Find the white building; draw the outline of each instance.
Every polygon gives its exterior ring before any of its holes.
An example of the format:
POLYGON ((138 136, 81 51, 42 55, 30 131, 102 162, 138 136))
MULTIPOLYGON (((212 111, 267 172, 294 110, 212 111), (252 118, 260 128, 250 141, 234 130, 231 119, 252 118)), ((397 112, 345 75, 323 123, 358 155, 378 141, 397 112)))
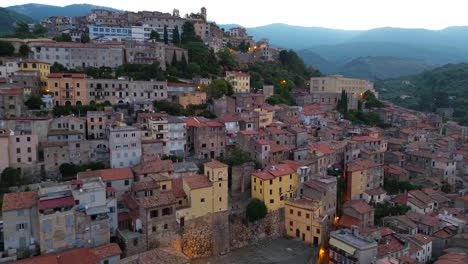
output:
POLYGON ((184 156, 186 148, 187 141, 186 139, 187 135, 186 124, 182 119, 175 117, 168 117, 168 135, 169 155, 184 156))
POLYGON ((432 237, 426 235, 418 234, 414 234, 416 235, 408 236, 407 239, 408 239, 410 244, 411 244, 410 248, 412 248, 411 252, 413 252, 410 257, 417 260, 418 262, 423 263, 427 263, 432 257, 432 237))
POLYGON ((142 154, 141 143, 141 131, 135 127, 129 126, 113 126, 108 129, 108 133, 110 153, 110 164, 112 168, 132 167, 140 163, 141 158, 142 154))
POLYGON ((15 61, 4 61, 2 65, 0 65, 0 78, 11 78, 13 74, 19 70, 18 63, 15 61))

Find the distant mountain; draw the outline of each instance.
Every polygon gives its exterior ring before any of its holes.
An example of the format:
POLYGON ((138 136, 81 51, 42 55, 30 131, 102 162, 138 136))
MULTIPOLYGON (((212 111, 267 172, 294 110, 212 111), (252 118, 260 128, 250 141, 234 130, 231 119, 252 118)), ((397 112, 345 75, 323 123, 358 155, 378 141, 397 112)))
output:
POLYGON ((331 29, 316 27, 311 27, 293 26, 285 24, 270 24, 270 25, 248 28, 248 34, 254 36, 255 39, 268 38, 273 45, 280 47, 292 49, 304 49, 315 46, 322 45, 328 45, 335 44, 347 41, 358 35, 361 31, 331 29))
POLYGON ((83 16, 88 14, 94 9, 104 9, 118 11, 118 10, 109 7, 97 6, 89 4, 75 4, 62 7, 58 6, 38 4, 25 4, 23 5, 10 6, 5 9, 11 10, 16 12, 30 17, 36 21, 39 21, 45 18, 52 16, 83 16))
POLYGON ((407 58, 381 57, 360 57, 345 64, 339 71, 341 74, 352 77, 371 79, 384 79, 393 78, 421 73, 425 70, 434 68, 434 65, 422 60, 407 58))
POLYGON ((31 18, 26 16, 5 8, 0 8, 0 33, 3 34, 13 33, 15 31, 16 23, 19 22, 31 23, 34 20, 31 18))
POLYGON ((273 45, 283 48, 296 49, 306 63, 319 69, 325 73, 337 73, 352 74, 358 77, 367 78, 371 76, 394 77, 400 74, 413 74, 429 68, 451 63, 468 62, 468 27, 451 27, 441 30, 390 28, 379 28, 365 31, 349 30, 340 30, 324 28, 292 26, 284 24, 272 24, 260 27, 248 28, 248 32, 257 39, 268 38, 273 45), (398 71, 395 67, 402 67, 398 71), (393 58, 390 60, 382 58, 393 58), (363 60, 358 58, 368 58, 363 60))

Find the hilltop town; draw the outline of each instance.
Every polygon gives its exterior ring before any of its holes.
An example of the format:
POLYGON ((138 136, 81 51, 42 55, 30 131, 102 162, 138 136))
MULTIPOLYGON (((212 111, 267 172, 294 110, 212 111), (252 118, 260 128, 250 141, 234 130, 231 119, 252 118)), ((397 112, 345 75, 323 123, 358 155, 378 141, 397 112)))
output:
POLYGON ((377 263, 381 264, 444 263, 468 263, 468 183, 465 179, 468 172, 468 128, 446 119, 444 113, 418 112, 381 100, 371 81, 336 75, 326 76, 304 64, 294 51, 271 46, 267 39, 256 40, 240 27, 225 29, 208 20, 206 8, 182 17, 176 8, 173 13, 96 10, 84 17, 50 17, 36 25, 18 24, 16 36, 0 39, 0 193, 2 197, 1 262, 23 263, 190 263, 194 260, 224 255, 242 248, 286 237, 305 243, 310 249, 312 263, 377 263))

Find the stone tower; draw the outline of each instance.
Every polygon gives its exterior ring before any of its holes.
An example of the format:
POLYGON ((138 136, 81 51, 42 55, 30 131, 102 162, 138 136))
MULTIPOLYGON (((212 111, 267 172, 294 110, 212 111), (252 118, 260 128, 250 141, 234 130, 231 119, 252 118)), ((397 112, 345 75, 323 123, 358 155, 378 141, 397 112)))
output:
POLYGON ((201 14, 202 18, 206 23, 207 19, 207 11, 205 7, 202 7, 201 10, 201 14))

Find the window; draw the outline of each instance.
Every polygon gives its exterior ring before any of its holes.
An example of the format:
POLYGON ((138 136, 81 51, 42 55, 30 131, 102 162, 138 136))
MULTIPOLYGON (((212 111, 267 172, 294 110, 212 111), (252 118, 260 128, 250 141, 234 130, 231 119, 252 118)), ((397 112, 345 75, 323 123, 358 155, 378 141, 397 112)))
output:
POLYGON ((21 149, 19 148, 17 148, 16 151, 17 154, 20 154, 21 153, 21 149))
POLYGON ((270 204, 274 203, 274 199, 270 199, 270 204))
POLYGON ((307 231, 310 231, 310 226, 307 226, 307 231))
POLYGON ((125 180, 125 186, 128 186, 129 184, 129 180, 125 180))
POLYGON ((19 231, 17 230, 22 230, 26 229, 27 224, 25 223, 20 223, 16 225, 16 230, 19 231))
POLYGON ((290 226, 293 226, 293 221, 291 221, 289 222, 290 226))
POLYGON ((32 149, 31 151, 31 147, 28 147, 27 150, 28 153, 31 153, 32 149))
POLYGON ((106 182, 106 187, 112 187, 112 182, 106 182))
POLYGON ((27 137, 27 141, 30 142, 31 140, 31 138, 29 137, 27 137))
POLYGON ((156 232, 156 226, 152 226, 152 232, 156 232))
POLYGON ((201 198, 200 202, 203 203, 205 202, 205 198, 201 198))
POLYGON ((90 195, 90 200, 91 202, 95 202, 95 195, 90 195))
POLYGON ((162 210, 162 214, 163 216, 167 215, 171 215, 172 213, 172 208, 168 207, 169 208, 165 208, 162 210))
POLYGON ((310 218, 310 214, 308 213, 306 213, 306 218, 309 219, 310 218))
POLYGON ((269 181, 271 186, 273 184, 273 180, 272 180, 269 181))
POLYGON ((271 196, 273 194, 273 190, 269 189, 271 190, 269 192, 271 196))
POLYGON ((166 190, 166 185, 164 185, 166 184, 162 185, 162 190, 166 190))
POLYGON ((168 224, 164 224, 164 229, 168 229, 168 224))
POLYGON ((222 201, 222 197, 219 197, 219 201, 221 202, 222 201))
POLYGON ((293 214, 294 213, 293 209, 290 209, 290 214, 293 214))
POLYGON ((298 211, 297 215, 300 216, 301 216, 301 211, 298 211))
POLYGON ((150 213, 150 217, 153 218, 159 217, 158 216, 158 212, 159 214, 158 210, 152 210, 150 213))
POLYGON ((320 234, 320 229, 316 229, 316 233, 319 234, 320 234))

